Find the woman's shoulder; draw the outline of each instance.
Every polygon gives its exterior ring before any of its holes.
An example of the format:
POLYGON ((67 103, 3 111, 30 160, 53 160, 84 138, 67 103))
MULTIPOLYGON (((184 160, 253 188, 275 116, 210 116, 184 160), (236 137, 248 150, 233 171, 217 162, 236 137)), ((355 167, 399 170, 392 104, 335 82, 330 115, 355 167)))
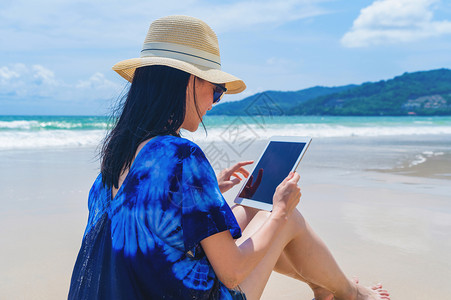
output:
POLYGON ((170 135, 167 135, 163 136, 159 136, 155 138, 159 138, 159 141, 163 143, 172 144, 181 147, 186 147, 184 146, 190 147, 197 148, 195 149, 200 149, 200 148, 197 144, 190 140, 182 137, 179 137, 170 135))
POLYGON ((168 135, 163 136, 158 136, 153 138, 149 141, 146 144, 142 149, 139 154, 139 156, 148 157, 158 157, 163 156, 167 158, 175 157, 181 160, 188 158, 192 156, 201 157, 205 157, 204 153, 198 145, 192 141, 185 138, 168 135))

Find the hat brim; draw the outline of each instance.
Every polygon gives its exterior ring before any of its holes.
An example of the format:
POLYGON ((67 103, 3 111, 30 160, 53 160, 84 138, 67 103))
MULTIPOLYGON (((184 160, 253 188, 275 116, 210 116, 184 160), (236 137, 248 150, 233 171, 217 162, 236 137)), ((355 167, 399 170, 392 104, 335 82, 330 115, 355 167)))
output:
POLYGON ((236 94, 245 90, 246 86, 242 80, 221 70, 209 68, 203 66, 197 65, 174 59, 162 57, 144 57, 142 58, 137 58, 129 59, 119 62, 112 67, 112 69, 125 79, 130 82, 132 81, 134 74, 136 68, 154 65, 162 65, 172 67, 186 72, 213 83, 224 84, 227 89, 227 94, 236 94))

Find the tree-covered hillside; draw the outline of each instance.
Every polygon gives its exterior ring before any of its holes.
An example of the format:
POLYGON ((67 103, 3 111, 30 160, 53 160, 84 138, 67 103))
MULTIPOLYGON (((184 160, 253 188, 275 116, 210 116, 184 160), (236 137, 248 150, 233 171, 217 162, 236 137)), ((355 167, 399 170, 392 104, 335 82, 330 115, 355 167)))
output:
POLYGON ((267 105, 273 106, 283 114, 287 114, 291 108, 306 101, 322 96, 336 93, 344 91, 356 86, 353 85, 347 85, 349 86, 335 87, 321 87, 319 86, 297 91, 267 91, 250 96, 240 101, 221 103, 214 107, 208 114, 211 115, 238 115, 261 114, 272 113, 268 111, 268 107, 263 107, 266 105, 261 105, 265 100, 267 105))
POLYGON ((444 69, 411 73, 407 73, 389 80, 372 83, 365 83, 348 90, 339 93, 318 97, 302 104, 294 107, 290 110, 290 114, 315 115, 405 115, 409 114, 426 115, 447 115, 451 114, 451 70, 444 69))
POLYGON ((269 114, 288 115, 366 115, 370 116, 385 115, 451 115, 451 70, 447 69, 436 70, 407 73, 389 80, 382 80, 378 82, 370 82, 359 85, 350 85, 339 87, 315 87, 303 90, 291 92, 271 91, 256 94, 239 101, 220 104, 213 109, 209 114, 224 115, 265 115, 269 114))

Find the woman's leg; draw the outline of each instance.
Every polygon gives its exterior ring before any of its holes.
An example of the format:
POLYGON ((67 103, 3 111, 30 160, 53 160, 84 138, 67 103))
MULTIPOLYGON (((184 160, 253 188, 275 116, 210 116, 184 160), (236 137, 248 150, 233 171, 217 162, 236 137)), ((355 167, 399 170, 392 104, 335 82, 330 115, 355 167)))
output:
MULTIPOLYGON (((274 268, 274 272, 275 271, 282 274, 304 282, 309 285, 313 292, 316 300, 329 300, 333 298, 331 292, 310 282, 309 282, 298 273, 289 260, 283 251, 281 255, 280 255, 274 268)), ((244 231, 247 226, 252 219, 259 210, 254 208, 237 205, 232 206, 232 210, 237 220, 242 231, 244 231)))
POLYGON ((296 225, 299 234, 287 244, 283 252, 296 270, 306 281, 315 286, 319 286, 332 292, 337 299, 353 299, 352 294, 357 299, 389 299, 389 293, 379 285, 368 288, 358 285, 358 281, 352 281, 345 276, 325 244, 316 234, 297 209, 291 216, 296 225))
MULTIPOLYGON (((333 292, 337 299, 388 299, 386 291, 380 289, 376 291, 357 285, 346 277, 340 269, 325 245, 316 235, 299 212, 296 209, 291 216, 287 225, 275 239, 267 253, 261 262, 241 285, 249 299, 259 299, 270 275, 282 253, 284 253, 297 273, 309 282, 324 288, 333 292)), ((244 222, 250 218, 252 218, 243 231, 243 235, 237 242, 238 245, 245 240, 261 227, 269 216, 270 212, 260 211, 247 211, 242 207, 240 208, 234 207, 234 211, 238 216, 237 221, 244 222)))
POLYGON ((285 251, 280 255, 278 260, 275 266, 274 271, 306 283, 312 290, 314 294, 314 300, 333 300, 333 294, 329 291, 308 281, 308 280, 302 277, 296 270, 290 261, 287 257, 285 251))
POLYGON ((296 224, 297 236, 288 243, 284 250, 284 254, 298 274, 308 282, 324 288, 335 294, 338 292, 339 294, 350 293, 345 289, 352 289, 352 283, 341 270, 327 247, 323 242, 316 234, 305 220, 298 210, 294 210, 291 219, 296 224))
MULTIPOLYGON (((270 247, 264 257, 256 267, 242 283, 240 283, 240 286, 245 292, 247 299, 251 300, 260 298, 271 274, 283 250, 289 241, 291 241, 294 236, 290 230, 282 230, 274 239, 270 247)), ((235 242, 239 245, 255 233, 266 221, 270 215, 270 212, 264 211, 258 211, 246 227, 242 233, 242 237, 235 242)))

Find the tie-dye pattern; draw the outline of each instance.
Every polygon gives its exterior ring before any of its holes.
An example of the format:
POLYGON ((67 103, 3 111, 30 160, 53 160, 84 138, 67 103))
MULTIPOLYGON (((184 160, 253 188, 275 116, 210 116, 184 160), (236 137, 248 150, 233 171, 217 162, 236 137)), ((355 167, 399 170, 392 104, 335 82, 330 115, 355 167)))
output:
POLYGON ((200 241, 209 236, 228 229, 235 239, 241 235, 240 229, 229 207, 220 193, 216 177, 205 155, 197 145, 185 139, 171 136, 158 136, 147 143, 137 156, 127 176, 114 199, 111 199, 111 188, 103 186, 101 176, 96 179, 89 194, 89 217, 81 248, 73 272, 69 294, 69 299, 232 299, 227 289, 217 278, 200 245, 200 241))

